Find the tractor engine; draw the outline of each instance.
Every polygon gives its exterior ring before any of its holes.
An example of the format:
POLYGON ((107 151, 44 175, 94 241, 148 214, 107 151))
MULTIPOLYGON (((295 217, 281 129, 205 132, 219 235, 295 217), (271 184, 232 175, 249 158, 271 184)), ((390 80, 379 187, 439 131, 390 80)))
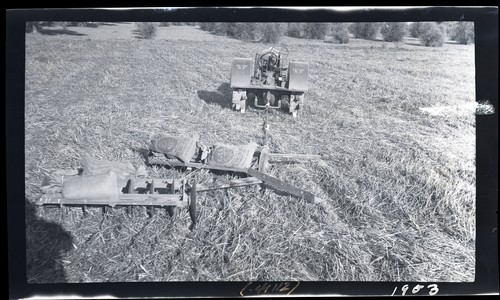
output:
POLYGON ((264 85, 285 87, 286 81, 286 74, 287 68, 281 68, 281 64, 282 60, 281 53, 274 48, 270 48, 265 50, 260 53, 256 53, 255 57, 254 66, 254 74, 251 81, 251 84, 256 85, 264 85))

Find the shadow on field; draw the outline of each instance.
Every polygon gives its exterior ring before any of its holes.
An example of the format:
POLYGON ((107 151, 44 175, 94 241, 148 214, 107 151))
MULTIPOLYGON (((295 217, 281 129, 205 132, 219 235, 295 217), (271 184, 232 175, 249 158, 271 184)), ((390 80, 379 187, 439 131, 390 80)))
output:
MULTIPOLYGON (((105 26, 117 26, 117 24, 115 23, 109 23, 103 22, 98 25, 105 26)), ((118 21, 117 23, 119 23, 118 21)))
POLYGON ((114 23, 100 22, 74 22, 69 24, 70 27, 84 27, 93 28, 97 28, 101 26, 116 26, 118 25, 114 23))
MULTIPOLYGON (((462 45, 460 44, 456 41, 450 40, 448 40, 444 42, 444 44, 457 45, 462 45)), ((466 44, 469 45, 474 43, 468 43, 470 44, 466 44)))
POLYGON ((26 273, 28 283, 60 283, 67 282, 66 274, 61 259, 61 255, 65 252, 69 251, 73 242, 71 234, 58 224, 38 218, 35 205, 25 198, 26 228, 26 273))
POLYGON ((414 46, 423 47, 423 45, 418 41, 405 41, 404 44, 414 46))
POLYGON ((229 83, 222 83, 217 89, 217 91, 199 90, 197 93, 199 98, 204 101, 208 104, 216 104, 224 108, 231 108, 232 90, 229 83))
POLYGON ((87 34, 80 33, 72 30, 64 29, 50 29, 40 28, 36 30, 41 34, 48 35, 69 35, 80 36, 84 36, 87 34))

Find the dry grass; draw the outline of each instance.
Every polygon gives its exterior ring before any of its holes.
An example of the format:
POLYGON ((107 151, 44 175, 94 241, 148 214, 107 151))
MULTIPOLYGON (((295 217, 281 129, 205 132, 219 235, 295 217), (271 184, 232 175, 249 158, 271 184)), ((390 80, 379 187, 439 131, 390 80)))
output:
MULTIPOLYGON (((124 209, 114 209, 104 220, 98 208, 89 208, 89 216, 83 218, 81 210, 72 207, 64 217, 55 209, 47 210, 41 219, 27 218, 27 272, 29 282, 67 281, 72 282, 128 281, 253 280, 473 281, 475 272, 475 123, 473 114, 428 115, 420 107, 461 105, 474 101, 474 46, 445 44, 444 48, 427 48, 415 45, 412 39, 398 45, 354 39, 346 45, 284 37, 292 59, 307 60, 310 66, 310 90, 306 95, 306 108, 296 120, 280 112, 271 112, 271 151, 285 153, 323 153, 330 160, 274 165, 269 172, 328 200, 321 206, 254 187, 209 192, 199 195, 199 223, 194 231, 189 231, 188 211, 181 211, 173 219, 160 210, 150 219, 142 208, 136 209, 134 218, 127 217, 124 209), (44 222, 52 227, 60 225, 72 240, 59 248, 61 252, 54 268, 42 263, 57 254, 57 239, 42 230, 44 222), (51 269, 63 270, 59 277, 46 271, 51 269)), ((133 162, 136 167, 144 164, 143 154, 153 134, 198 132, 203 142, 239 144, 262 141, 263 112, 251 108, 244 116, 230 110, 229 77, 232 57, 251 57, 266 45, 213 36, 193 27, 180 26, 159 27, 155 40, 140 40, 125 34, 134 24, 122 24, 115 26, 74 29, 85 31, 86 36, 26 34, 26 94, 25 117, 26 196, 29 202, 40 195, 39 186, 45 174, 58 169, 77 169, 85 153, 101 159, 133 162), (112 27, 118 33, 102 35, 102 29, 112 27)), ((233 175, 199 171, 197 175, 198 182, 205 183, 232 179, 233 175)), ((181 178, 185 173, 158 167, 147 167, 150 176, 181 178)))

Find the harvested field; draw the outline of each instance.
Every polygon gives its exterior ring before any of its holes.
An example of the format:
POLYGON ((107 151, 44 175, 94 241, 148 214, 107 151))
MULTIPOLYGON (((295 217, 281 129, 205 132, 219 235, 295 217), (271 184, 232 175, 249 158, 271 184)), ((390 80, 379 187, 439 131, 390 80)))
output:
MULTIPOLYGON (((180 134, 198 132, 203 142, 233 144, 262 143, 264 112, 253 108, 242 114, 231 111, 229 78, 232 57, 252 57, 268 45, 212 35, 192 26, 159 27, 156 37, 150 40, 135 38, 133 23, 112 23, 95 28, 67 27, 83 35, 27 33, 26 38, 25 126, 25 181, 27 212, 27 274, 29 283, 64 282, 217 281, 295 280, 300 281, 389 281, 423 282, 440 281, 462 282, 475 280, 475 225, 475 112, 430 114, 419 108, 472 105, 475 101, 474 45, 446 44, 441 49, 418 46, 413 38, 399 44, 352 39, 350 44, 339 45, 319 40, 283 38, 290 51, 290 59, 308 61, 310 73, 306 104, 297 119, 278 111, 270 112, 270 151, 281 153, 324 154, 327 160, 274 164, 269 173, 326 199, 326 204, 319 205, 256 187, 250 187, 208 192, 198 196, 199 224, 190 232, 188 211, 180 211, 173 219, 161 209, 150 219, 144 209, 137 208, 132 219, 122 208, 114 209, 104 219, 99 208, 90 208, 88 216, 84 218, 80 209, 72 208, 64 215, 56 209, 48 209, 39 217, 31 201, 40 196, 39 186, 45 175, 59 169, 77 169, 85 154, 101 159, 131 162, 135 167, 144 166, 144 154, 156 133, 180 134)), ((199 184, 236 178, 234 174, 212 173, 205 171, 195 172, 199 184)), ((176 170, 146 166, 150 177, 182 178, 186 174, 176 170)))

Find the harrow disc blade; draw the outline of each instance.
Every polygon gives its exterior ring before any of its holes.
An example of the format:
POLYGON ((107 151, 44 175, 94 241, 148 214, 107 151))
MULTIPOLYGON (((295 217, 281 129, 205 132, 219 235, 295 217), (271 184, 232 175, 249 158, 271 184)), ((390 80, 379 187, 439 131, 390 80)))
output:
POLYGON ((170 217, 174 217, 176 213, 176 207, 172 206, 168 206, 167 205, 166 210, 170 217))
POLYGON ((192 222, 192 226, 193 228, 196 223, 196 193, 197 195, 196 186, 196 181, 194 181, 193 185, 191 188, 190 195, 189 212, 192 222))
MULTIPOLYGON (((134 178, 130 178, 127 183, 127 193, 130 194, 134 194, 135 190, 135 180, 134 178)), ((127 207, 126 211, 128 216, 132 217, 133 215, 133 213, 132 206, 127 206, 127 207)))
POLYGON ((169 189, 170 194, 175 194, 175 179, 172 179, 172 184, 170 186, 170 191, 169 189))

